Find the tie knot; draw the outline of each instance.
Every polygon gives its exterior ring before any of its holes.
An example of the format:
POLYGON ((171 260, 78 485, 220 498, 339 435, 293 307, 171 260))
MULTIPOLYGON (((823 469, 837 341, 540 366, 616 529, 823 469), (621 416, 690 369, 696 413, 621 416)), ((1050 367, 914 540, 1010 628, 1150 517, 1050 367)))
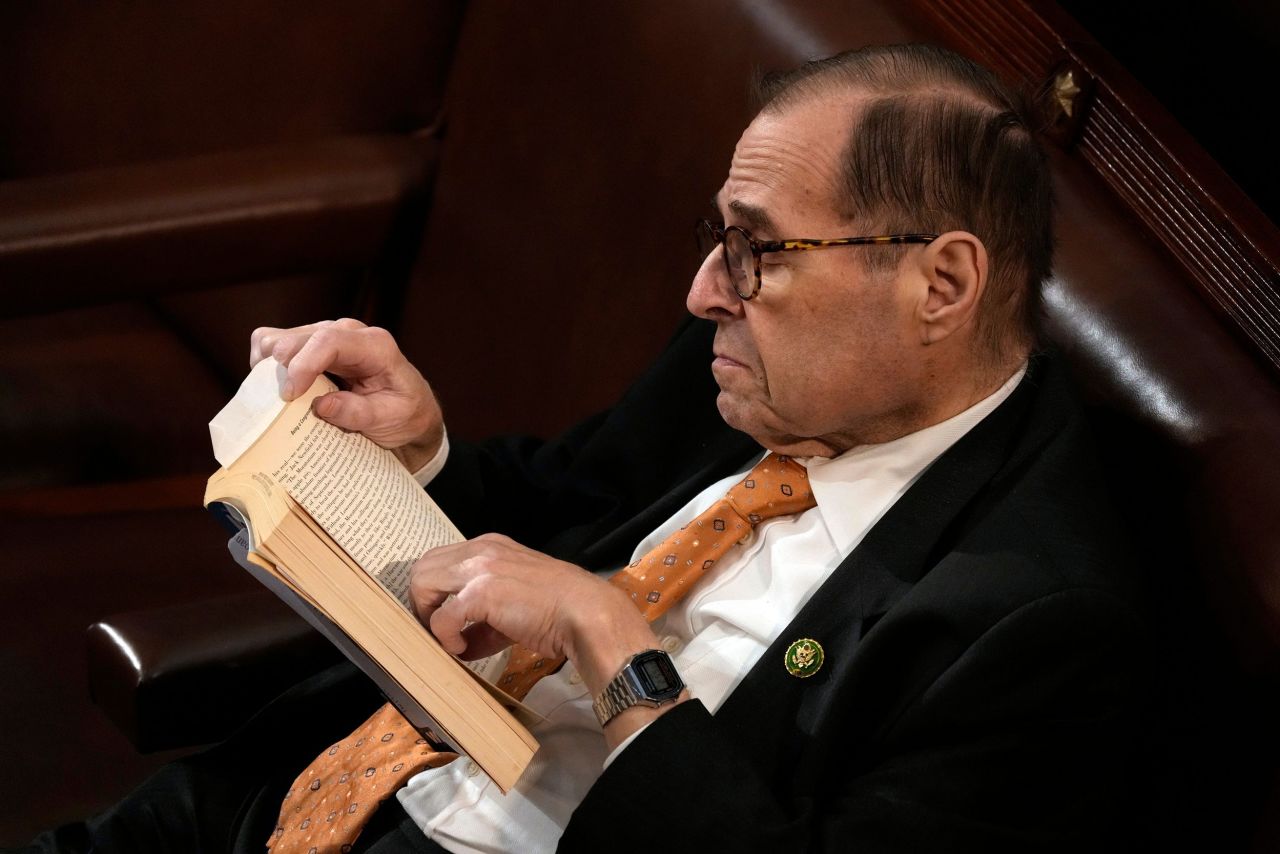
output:
POLYGON ((806 469, 788 456, 770 454, 760 461, 742 481, 729 490, 727 498, 737 511, 754 526, 764 520, 780 516, 798 513, 816 506, 806 469))

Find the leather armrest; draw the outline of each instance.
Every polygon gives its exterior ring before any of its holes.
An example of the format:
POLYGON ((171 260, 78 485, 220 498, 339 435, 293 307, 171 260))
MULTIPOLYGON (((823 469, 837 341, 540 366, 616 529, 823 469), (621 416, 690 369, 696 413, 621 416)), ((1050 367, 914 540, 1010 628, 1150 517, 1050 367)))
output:
POLYGON ((428 197, 439 143, 428 135, 346 137, 0 183, 0 316, 12 316, 220 284, 335 269, 356 268, 374 263, 386 249, 399 215, 413 202, 428 197))
POLYGON ((267 591, 256 592, 112 616, 89 627, 87 634, 91 698, 142 753, 214 742, 228 735, 266 703, 298 681, 339 660, 340 652, 267 591))

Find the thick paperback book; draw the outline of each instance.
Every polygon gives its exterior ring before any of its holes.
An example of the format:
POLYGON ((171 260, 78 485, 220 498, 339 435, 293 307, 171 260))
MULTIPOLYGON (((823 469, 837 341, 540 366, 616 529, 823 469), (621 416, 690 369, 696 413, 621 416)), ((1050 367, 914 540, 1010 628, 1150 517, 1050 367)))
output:
POLYGON ((515 783, 538 747, 525 725, 531 713, 491 684, 501 674, 504 656, 467 666, 445 651, 412 612, 408 590, 411 565, 428 549, 462 540, 460 533, 392 453, 359 434, 343 431, 313 414, 311 401, 337 387, 322 375, 307 393, 286 404, 278 395, 284 368, 270 358, 257 364, 236 395, 210 424, 215 454, 222 467, 209 479, 203 502, 235 531, 229 546, 236 560, 360 666, 419 731, 470 756, 505 792, 515 783))

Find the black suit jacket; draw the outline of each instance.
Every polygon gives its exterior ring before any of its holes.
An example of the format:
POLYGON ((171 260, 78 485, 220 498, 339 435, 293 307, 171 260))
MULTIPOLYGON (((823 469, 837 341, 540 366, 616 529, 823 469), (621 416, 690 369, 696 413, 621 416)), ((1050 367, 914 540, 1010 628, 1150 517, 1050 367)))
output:
MULTIPOLYGON (((684 703, 659 719, 609 767, 573 816, 560 850, 731 850, 790 851, 1089 850, 1120 846, 1141 628, 1136 602, 1135 569, 1106 502, 1078 408, 1052 360, 1038 357, 1014 395, 942 456, 886 514, 806 605, 713 718, 699 702, 684 703), (827 653, 822 671, 807 680, 794 679, 782 667, 785 646, 801 637, 817 638, 827 653)), ((710 325, 687 323, 655 367, 614 408, 550 444, 521 440, 457 449, 431 491, 469 534, 494 530, 593 569, 621 565, 637 542, 708 483, 743 465, 760 447, 719 420, 710 373, 710 325)))

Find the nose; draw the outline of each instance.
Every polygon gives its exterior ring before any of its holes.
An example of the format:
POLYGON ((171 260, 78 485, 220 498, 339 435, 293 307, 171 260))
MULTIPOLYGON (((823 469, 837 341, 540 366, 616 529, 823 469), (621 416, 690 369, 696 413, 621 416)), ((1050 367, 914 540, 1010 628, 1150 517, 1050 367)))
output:
POLYGON ((742 301, 733 289, 722 258, 724 248, 722 244, 707 255, 692 281, 686 301, 687 311, 698 317, 711 320, 722 320, 742 314, 743 309, 742 301))

